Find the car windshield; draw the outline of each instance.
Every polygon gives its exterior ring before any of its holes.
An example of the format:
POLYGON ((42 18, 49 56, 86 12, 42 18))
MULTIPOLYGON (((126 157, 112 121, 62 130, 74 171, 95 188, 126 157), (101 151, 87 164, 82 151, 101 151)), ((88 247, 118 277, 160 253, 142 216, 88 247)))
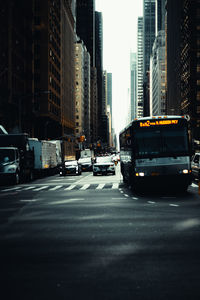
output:
POLYGON ((106 157, 97 157, 96 160, 97 163, 111 162, 112 162, 112 157, 108 156, 104 156, 106 157))
POLYGON ((65 166, 76 165, 77 165, 77 161, 66 161, 65 164, 65 166))
POLYGON ((134 143, 135 155, 137 157, 150 157, 169 156, 173 156, 188 155, 188 144, 186 128, 176 128, 166 129, 162 128, 157 130, 142 130, 135 133, 134 143))
POLYGON ((15 158, 15 154, 14 150, 10 149, 1 149, 0 152, 0 163, 4 163, 6 162, 13 161, 15 158))

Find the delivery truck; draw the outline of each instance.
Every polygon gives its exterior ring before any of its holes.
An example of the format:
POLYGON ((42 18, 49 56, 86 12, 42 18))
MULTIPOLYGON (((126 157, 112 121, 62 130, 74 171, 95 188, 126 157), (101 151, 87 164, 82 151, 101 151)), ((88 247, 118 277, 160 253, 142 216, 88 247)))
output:
POLYGON ((58 151, 57 147, 57 143, 54 143, 50 141, 44 140, 39 140, 36 138, 29 138, 29 142, 30 148, 33 151, 34 155, 34 177, 41 177, 47 175, 52 175, 58 172, 58 167, 60 163, 59 151, 58 151))
POLYGON ((25 182, 33 179, 34 163, 34 154, 30 147, 29 143, 28 134, 24 133, 20 134, 0 134, 0 178, 1 182, 12 183, 17 184, 20 182, 25 182))

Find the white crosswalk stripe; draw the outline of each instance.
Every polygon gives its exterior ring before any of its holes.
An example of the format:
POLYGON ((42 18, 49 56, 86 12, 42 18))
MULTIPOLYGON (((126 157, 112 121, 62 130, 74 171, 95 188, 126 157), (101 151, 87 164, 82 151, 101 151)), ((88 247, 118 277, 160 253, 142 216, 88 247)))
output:
POLYGON ((56 186, 52 188, 48 189, 51 191, 54 191, 62 187, 62 185, 58 186, 56 186))
POLYGON ((24 190, 30 190, 36 188, 35 186, 30 186, 23 189, 24 190))
POLYGON ((5 192, 6 191, 10 191, 19 190, 20 189, 19 185, 18 187, 6 188, 8 189, 1 190, 5 192))
POLYGON ((48 186, 43 186, 38 188, 37 188, 32 191, 38 191, 48 188, 48 186))
POLYGON ((65 190, 71 190, 75 188, 77 186, 75 185, 70 185, 70 186, 64 189, 65 190))
POLYGON ((106 185, 104 184, 99 184, 96 189, 104 189, 102 188, 106 185))
POLYGON ((89 188, 90 184, 86 184, 84 185, 79 189, 81 190, 85 190, 89 188))

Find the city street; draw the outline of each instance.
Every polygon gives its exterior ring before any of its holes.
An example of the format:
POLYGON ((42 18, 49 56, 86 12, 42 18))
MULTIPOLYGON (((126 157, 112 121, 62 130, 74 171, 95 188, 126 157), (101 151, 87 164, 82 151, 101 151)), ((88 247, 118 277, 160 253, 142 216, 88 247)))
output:
POLYGON ((93 176, 91 172, 86 172, 79 176, 71 176, 61 177, 57 175, 36 180, 30 183, 11 186, 0 186, 0 228, 1 290, 4 300, 13 299, 43 300, 48 299, 135 299, 182 299, 200 300, 199 278, 200 256, 200 199, 197 182, 193 182, 185 194, 158 192, 160 193, 147 192, 139 195, 133 192, 123 183, 118 164, 116 175, 98 176, 93 176))

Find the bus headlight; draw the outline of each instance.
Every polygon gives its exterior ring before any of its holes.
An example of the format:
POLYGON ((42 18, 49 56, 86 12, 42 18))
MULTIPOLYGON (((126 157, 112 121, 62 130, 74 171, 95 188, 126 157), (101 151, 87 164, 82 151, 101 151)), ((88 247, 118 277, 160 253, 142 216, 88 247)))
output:
POLYGON ((140 177, 144 176, 144 172, 140 172, 135 174, 137 175, 135 176, 142 176, 140 177))

